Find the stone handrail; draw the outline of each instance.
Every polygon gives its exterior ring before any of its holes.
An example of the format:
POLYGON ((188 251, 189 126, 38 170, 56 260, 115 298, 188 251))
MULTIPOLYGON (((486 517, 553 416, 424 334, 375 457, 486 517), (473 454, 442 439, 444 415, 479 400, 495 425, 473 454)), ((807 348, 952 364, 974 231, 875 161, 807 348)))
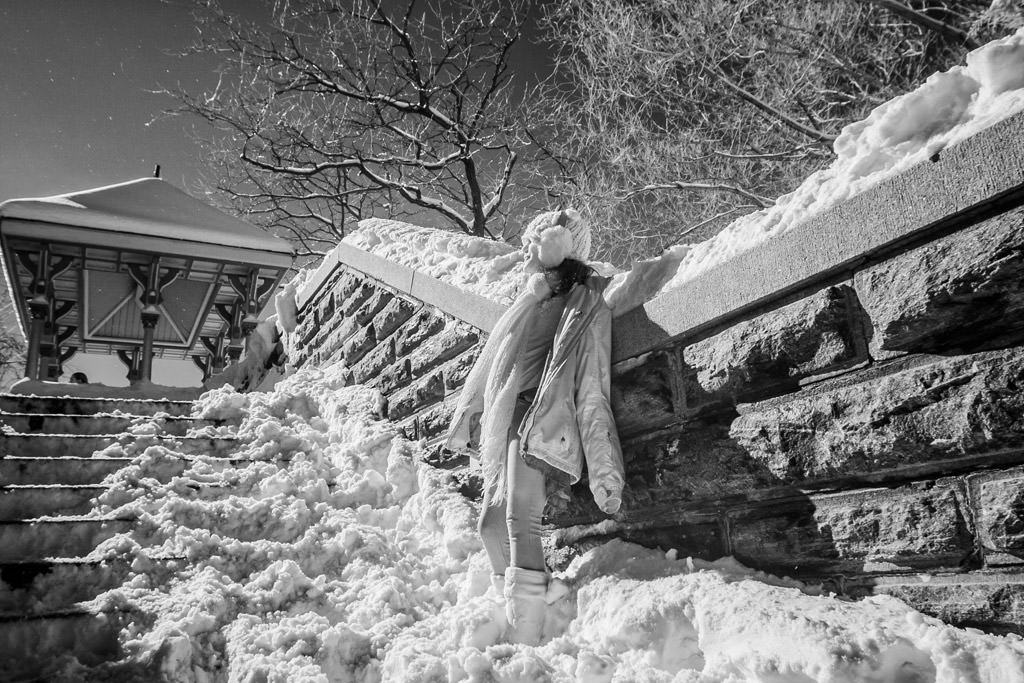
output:
MULTIPOLYGON (((613 330, 613 357, 616 361, 638 355, 681 339, 698 339, 745 316, 779 307, 801 294, 846 279, 853 270, 876 263, 967 224, 1024 202, 1024 114, 1015 115, 802 223, 795 228, 721 264, 619 318, 613 330)), ((344 243, 324 260, 299 297, 300 306, 315 298, 319 288, 339 265, 354 270, 488 333, 505 306, 344 243)))

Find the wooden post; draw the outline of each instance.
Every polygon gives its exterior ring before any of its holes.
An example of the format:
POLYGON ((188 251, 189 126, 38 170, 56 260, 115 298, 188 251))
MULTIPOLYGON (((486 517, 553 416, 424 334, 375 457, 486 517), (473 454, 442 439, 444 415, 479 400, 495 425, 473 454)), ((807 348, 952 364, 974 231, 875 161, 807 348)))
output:
POLYGON ((29 340, 26 358, 25 377, 34 380, 39 378, 40 348, 46 322, 49 306, 45 304, 37 305, 30 303, 30 311, 32 317, 29 340))
POLYGON ((136 264, 129 265, 129 272, 142 291, 141 300, 141 321, 143 328, 143 341, 139 366, 139 379, 151 382, 152 376, 153 351, 155 330, 161 316, 162 292, 180 273, 180 269, 169 268, 161 275, 160 256, 153 256, 148 269, 144 266, 136 264))
POLYGON ((139 366, 140 360, 139 347, 132 347, 130 355, 125 349, 117 350, 117 356, 128 369, 126 376, 130 383, 140 378, 139 366))
POLYGON ((26 362, 25 376, 30 379, 40 379, 40 352, 44 334, 51 307, 50 295, 51 285, 49 276, 51 256, 49 244, 44 244, 34 264, 29 260, 26 265, 35 265, 35 277, 32 284, 31 297, 28 304, 32 320, 26 362))
POLYGON ((160 317, 159 313, 148 312, 144 310, 141 315, 143 330, 143 338, 142 353, 139 368, 140 379, 146 381, 151 381, 152 377, 152 366, 154 354, 153 349, 154 336, 155 328, 159 321, 160 317))

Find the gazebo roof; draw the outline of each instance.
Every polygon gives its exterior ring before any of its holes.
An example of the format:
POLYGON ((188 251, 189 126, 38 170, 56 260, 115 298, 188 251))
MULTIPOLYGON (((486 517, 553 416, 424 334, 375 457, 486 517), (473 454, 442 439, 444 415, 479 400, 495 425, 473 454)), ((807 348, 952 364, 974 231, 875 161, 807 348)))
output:
POLYGON ((23 332, 28 333, 29 307, 38 254, 46 253, 64 268, 54 273, 51 284, 52 296, 61 311, 60 330, 69 330, 68 342, 87 352, 111 352, 137 347, 143 337, 139 275, 158 261, 160 273, 174 276, 163 288, 163 302, 154 340, 157 356, 179 358, 205 353, 203 339, 216 338, 225 328, 224 312, 234 306, 248 282, 256 282, 258 304, 261 309, 271 301, 273 290, 293 261, 294 250, 290 243, 224 213, 158 178, 146 178, 100 188, 34 199, 15 199, 0 203, 0 248, 5 274, 23 332))
POLYGON ((13 221, 32 223, 33 235, 44 239, 49 232, 59 239, 65 235, 63 231, 45 226, 72 226, 78 229, 75 242, 82 243, 109 244, 110 235, 89 234, 92 230, 101 233, 121 233, 137 244, 144 244, 148 238, 157 240, 162 248, 149 251, 190 255, 198 244, 284 255, 290 260, 294 250, 288 242, 267 233, 252 225, 228 215, 158 178, 144 178, 110 186, 41 198, 14 199, 0 203, 0 221, 6 221, 5 233, 16 230, 13 221), (166 251, 166 242, 181 242, 176 248, 166 251))

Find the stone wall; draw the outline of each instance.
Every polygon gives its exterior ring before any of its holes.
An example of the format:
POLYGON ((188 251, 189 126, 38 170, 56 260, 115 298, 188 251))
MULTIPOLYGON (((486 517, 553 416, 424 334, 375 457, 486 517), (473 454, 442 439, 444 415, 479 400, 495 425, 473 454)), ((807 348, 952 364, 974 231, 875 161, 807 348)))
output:
MULTIPOLYGON (((707 558, 730 554, 752 566, 825 583, 829 589, 853 596, 885 591, 954 623, 1024 633, 1024 221, 1024 119, 1017 117, 801 226, 799 250, 773 242, 618 320, 614 334, 613 401, 626 460, 627 480, 623 510, 612 526, 587 527, 603 519, 581 481, 568 500, 548 509, 547 523, 568 531, 552 535, 548 558, 555 566, 609 535, 707 558)), ((467 298, 435 281, 417 290, 409 274, 354 253, 321 267, 301 311, 299 364, 345 360, 355 381, 379 387, 388 400, 390 415, 412 436, 431 439, 444 431, 455 396, 499 307, 473 300, 473 316, 451 302, 467 298)), ((435 451, 436 464, 451 468, 469 496, 476 492, 469 463, 435 451)))

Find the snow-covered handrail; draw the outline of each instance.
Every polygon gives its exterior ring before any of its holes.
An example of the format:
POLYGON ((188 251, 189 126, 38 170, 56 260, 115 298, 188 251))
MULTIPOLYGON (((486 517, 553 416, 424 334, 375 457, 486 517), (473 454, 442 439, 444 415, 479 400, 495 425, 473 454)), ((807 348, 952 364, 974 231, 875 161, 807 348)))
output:
MULTIPOLYGON (((780 306, 797 296, 852 277, 856 270, 887 259, 911 247, 972 224, 986 216, 1024 203, 1024 112, 1008 118, 826 210, 664 292, 618 318, 613 328, 613 360, 630 358, 678 340, 696 340, 736 320, 780 306)), ((313 300, 338 266, 355 271, 488 333, 505 308, 498 302, 344 242, 331 252, 296 297, 300 308, 313 300)))
POLYGON ((675 340, 697 338, 738 318, 772 308, 800 294, 849 278, 855 270, 887 259, 911 247, 972 224, 984 217, 1024 203, 1024 114, 1017 114, 850 198, 792 228, 658 296, 616 320, 613 332, 613 358, 620 359, 634 356, 675 340))
POLYGON ((340 266, 356 271, 402 294, 432 306, 485 332, 490 330, 504 311, 506 307, 489 299, 446 283, 430 276, 345 243, 340 243, 323 261, 304 287, 300 287, 296 295, 298 306, 300 310, 310 301, 314 299, 333 271, 340 266))

